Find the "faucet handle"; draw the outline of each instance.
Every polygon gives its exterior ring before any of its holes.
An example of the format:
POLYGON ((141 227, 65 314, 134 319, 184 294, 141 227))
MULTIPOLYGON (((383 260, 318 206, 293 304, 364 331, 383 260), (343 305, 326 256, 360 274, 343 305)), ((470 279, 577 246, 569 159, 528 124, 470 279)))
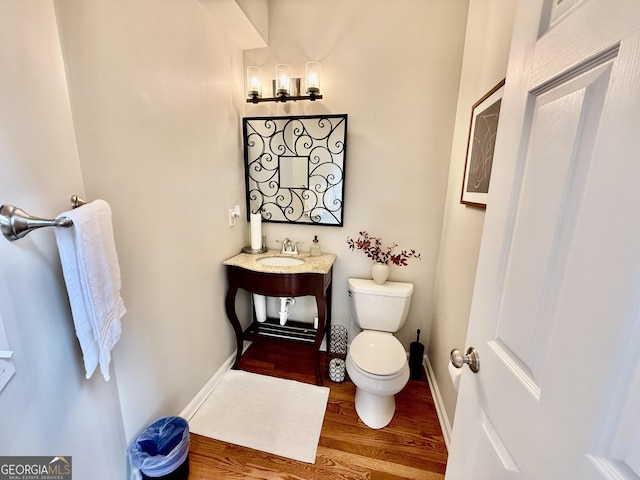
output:
POLYGON ((282 253, 290 253, 291 246, 291 240, 288 238, 283 239, 285 240, 279 241, 281 240, 276 240, 277 243, 282 243, 281 252, 282 253))
POLYGON ((301 241, 299 241, 294 243, 293 252, 294 254, 298 254, 298 244, 302 244, 305 242, 301 241))

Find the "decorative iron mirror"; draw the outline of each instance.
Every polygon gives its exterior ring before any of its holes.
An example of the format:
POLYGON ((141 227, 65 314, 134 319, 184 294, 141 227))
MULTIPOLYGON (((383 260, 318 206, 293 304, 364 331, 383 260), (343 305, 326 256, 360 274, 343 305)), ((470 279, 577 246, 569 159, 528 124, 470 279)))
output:
POLYGON ((260 211, 264 221, 342 226, 343 220, 344 176, 345 170, 347 114, 337 115, 243 118, 243 129, 247 201, 247 213, 260 211))

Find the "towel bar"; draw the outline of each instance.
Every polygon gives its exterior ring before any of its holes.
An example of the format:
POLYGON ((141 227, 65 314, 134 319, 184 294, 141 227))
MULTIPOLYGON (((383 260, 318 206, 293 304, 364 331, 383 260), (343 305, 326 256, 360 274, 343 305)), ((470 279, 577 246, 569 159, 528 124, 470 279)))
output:
MULTIPOLYGON (((0 208, 0 228, 4 236, 10 241, 14 241, 23 237, 33 230, 42 227, 70 227, 73 223, 68 217, 62 217, 55 219, 44 219, 32 216, 21 209, 11 205, 2 205, 0 208)), ((71 198, 72 208, 76 208, 87 203, 75 194, 71 198)))

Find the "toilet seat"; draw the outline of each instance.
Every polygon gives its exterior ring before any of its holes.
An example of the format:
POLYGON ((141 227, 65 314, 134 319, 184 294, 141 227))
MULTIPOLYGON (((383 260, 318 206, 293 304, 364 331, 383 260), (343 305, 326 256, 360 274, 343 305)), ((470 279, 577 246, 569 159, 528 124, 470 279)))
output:
POLYGON ((367 331, 365 330, 356 336, 349 347, 349 354, 355 367, 364 372, 370 375, 382 377, 389 377, 399 374, 407 365, 407 359, 406 352, 400 341, 390 333, 377 331, 367 331))

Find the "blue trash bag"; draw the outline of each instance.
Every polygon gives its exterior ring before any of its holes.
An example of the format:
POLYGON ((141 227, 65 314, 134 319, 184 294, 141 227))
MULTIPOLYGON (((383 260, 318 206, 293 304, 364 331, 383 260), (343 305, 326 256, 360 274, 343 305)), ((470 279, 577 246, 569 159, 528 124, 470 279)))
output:
POLYGON ((138 470, 150 477, 161 477, 171 473, 181 466, 188 456, 190 440, 188 422, 182 417, 163 417, 146 427, 128 449, 128 455, 134 470, 138 470))

